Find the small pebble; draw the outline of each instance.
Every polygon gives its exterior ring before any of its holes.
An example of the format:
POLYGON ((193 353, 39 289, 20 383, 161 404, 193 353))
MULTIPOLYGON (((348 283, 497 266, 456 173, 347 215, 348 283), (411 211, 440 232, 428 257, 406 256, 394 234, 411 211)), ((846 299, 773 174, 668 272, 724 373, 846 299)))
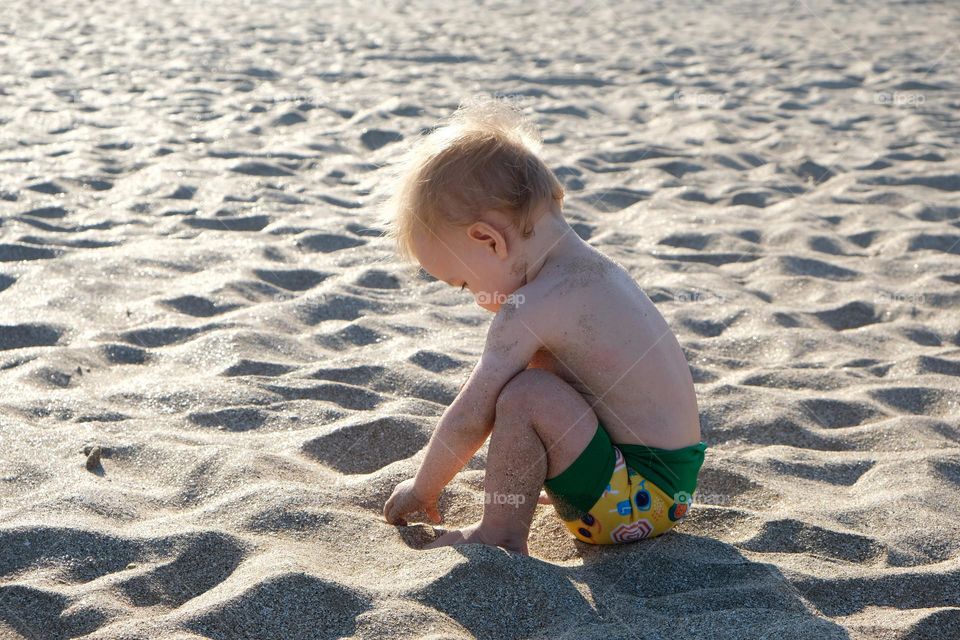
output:
POLYGON ((86 469, 89 471, 93 471, 99 467, 100 465, 101 448, 98 446, 94 446, 90 451, 87 458, 86 463, 86 469))

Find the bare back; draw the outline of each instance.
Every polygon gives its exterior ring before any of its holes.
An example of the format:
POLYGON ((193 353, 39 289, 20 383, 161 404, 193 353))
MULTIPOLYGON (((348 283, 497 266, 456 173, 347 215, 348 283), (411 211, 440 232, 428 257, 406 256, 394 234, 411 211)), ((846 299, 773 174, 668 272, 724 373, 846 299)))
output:
POLYGON ((698 406, 689 367, 675 336, 651 301, 624 269, 589 245, 581 242, 573 251, 545 263, 534 281, 524 286, 521 291, 536 305, 529 329, 536 333, 544 345, 530 362, 530 366, 552 371, 581 393, 609 433, 614 443, 639 444, 668 449, 681 448, 701 440, 698 406))

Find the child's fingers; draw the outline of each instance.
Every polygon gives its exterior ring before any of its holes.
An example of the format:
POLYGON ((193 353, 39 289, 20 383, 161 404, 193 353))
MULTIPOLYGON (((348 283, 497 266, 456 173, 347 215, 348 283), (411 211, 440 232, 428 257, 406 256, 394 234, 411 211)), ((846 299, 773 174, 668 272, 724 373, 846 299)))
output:
POLYGON ((397 512, 397 503, 395 495, 391 495, 384 505, 383 514, 388 523, 394 524, 399 514, 397 512))
POLYGON ((442 520, 441 516, 436 505, 431 505, 426 507, 425 512, 431 519, 433 522, 438 523, 442 520))
POLYGON ((397 506, 393 498, 392 498, 385 504, 384 511, 384 516, 387 522, 393 525, 401 524, 405 525, 406 524, 403 520, 402 516, 405 515, 397 506))
POLYGON ((386 517, 387 522, 392 525, 406 526, 407 524, 406 520, 402 516, 402 514, 398 513, 393 509, 386 517))
POLYGON ((391 515, 392 499, 387 501, 384 505, 383 510, 383 516, 385 520, 389 523, 391 523, 391 515))

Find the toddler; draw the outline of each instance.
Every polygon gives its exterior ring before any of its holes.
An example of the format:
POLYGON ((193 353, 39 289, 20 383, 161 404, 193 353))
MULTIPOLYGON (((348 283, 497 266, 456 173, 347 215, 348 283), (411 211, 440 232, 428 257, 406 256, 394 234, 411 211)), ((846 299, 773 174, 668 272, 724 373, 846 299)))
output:
POLYGON ((387 523, 405 525, 407 516, 421 512, 439 524, 438 499, 442 491, 488 438, 484 509, 480 522, 441 534, 425 548, 478 542, 525 554, 531 522, 538 502, 551 504, 572 535, 589 544, 623 543, 664 534, 688 512, 705 452, 692 376, 678 341, 654 305, 624 268, 584 241, 572 229, 561 212, 565 189, 539 156, 539 130, 503 99, 480 97, 464 102, 441 127, 418 139, 399 165, 398 182, 385 206, 383 221, 401 256, 448 285, 470 292, 478 305, 495 314, 487 332, 482 355, 453 402, 440 418, 415 477, 398 484, 382 510, 387 523))

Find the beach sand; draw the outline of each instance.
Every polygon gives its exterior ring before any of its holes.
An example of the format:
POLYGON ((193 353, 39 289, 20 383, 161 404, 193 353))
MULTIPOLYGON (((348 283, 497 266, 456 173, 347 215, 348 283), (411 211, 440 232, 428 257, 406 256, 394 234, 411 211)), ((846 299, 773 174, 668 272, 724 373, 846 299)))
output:
MULTIPOLYGON (((0 33, 0 638, 264 638, 955 638, 960 625, 960 95, 958 7, 945 3, 653 3, 648 7, 538 2, 490 7, 322 4, 311 2, 6 2, 0 33), (415 474, 432 429, 477 360, 491 316, 464 294, 401 265, 374 220, 389 166, 409 142, 478 90, 511 97, 543 129, 545 159, 567 186, 566 213, 577 233, 628 269, 666 317, 686 351, 697 387, 708 454, 690 517, 664 537, 600 549, 574 541, 549 506, 538 506, 527 558, 480 545, 420 551, 434 530, 428 525, 389 526, 381 509, 396 483, 415 474)), ((440 503, 446 528, 469 524, 480 516, 485 446, 446 490, 440 503)))

